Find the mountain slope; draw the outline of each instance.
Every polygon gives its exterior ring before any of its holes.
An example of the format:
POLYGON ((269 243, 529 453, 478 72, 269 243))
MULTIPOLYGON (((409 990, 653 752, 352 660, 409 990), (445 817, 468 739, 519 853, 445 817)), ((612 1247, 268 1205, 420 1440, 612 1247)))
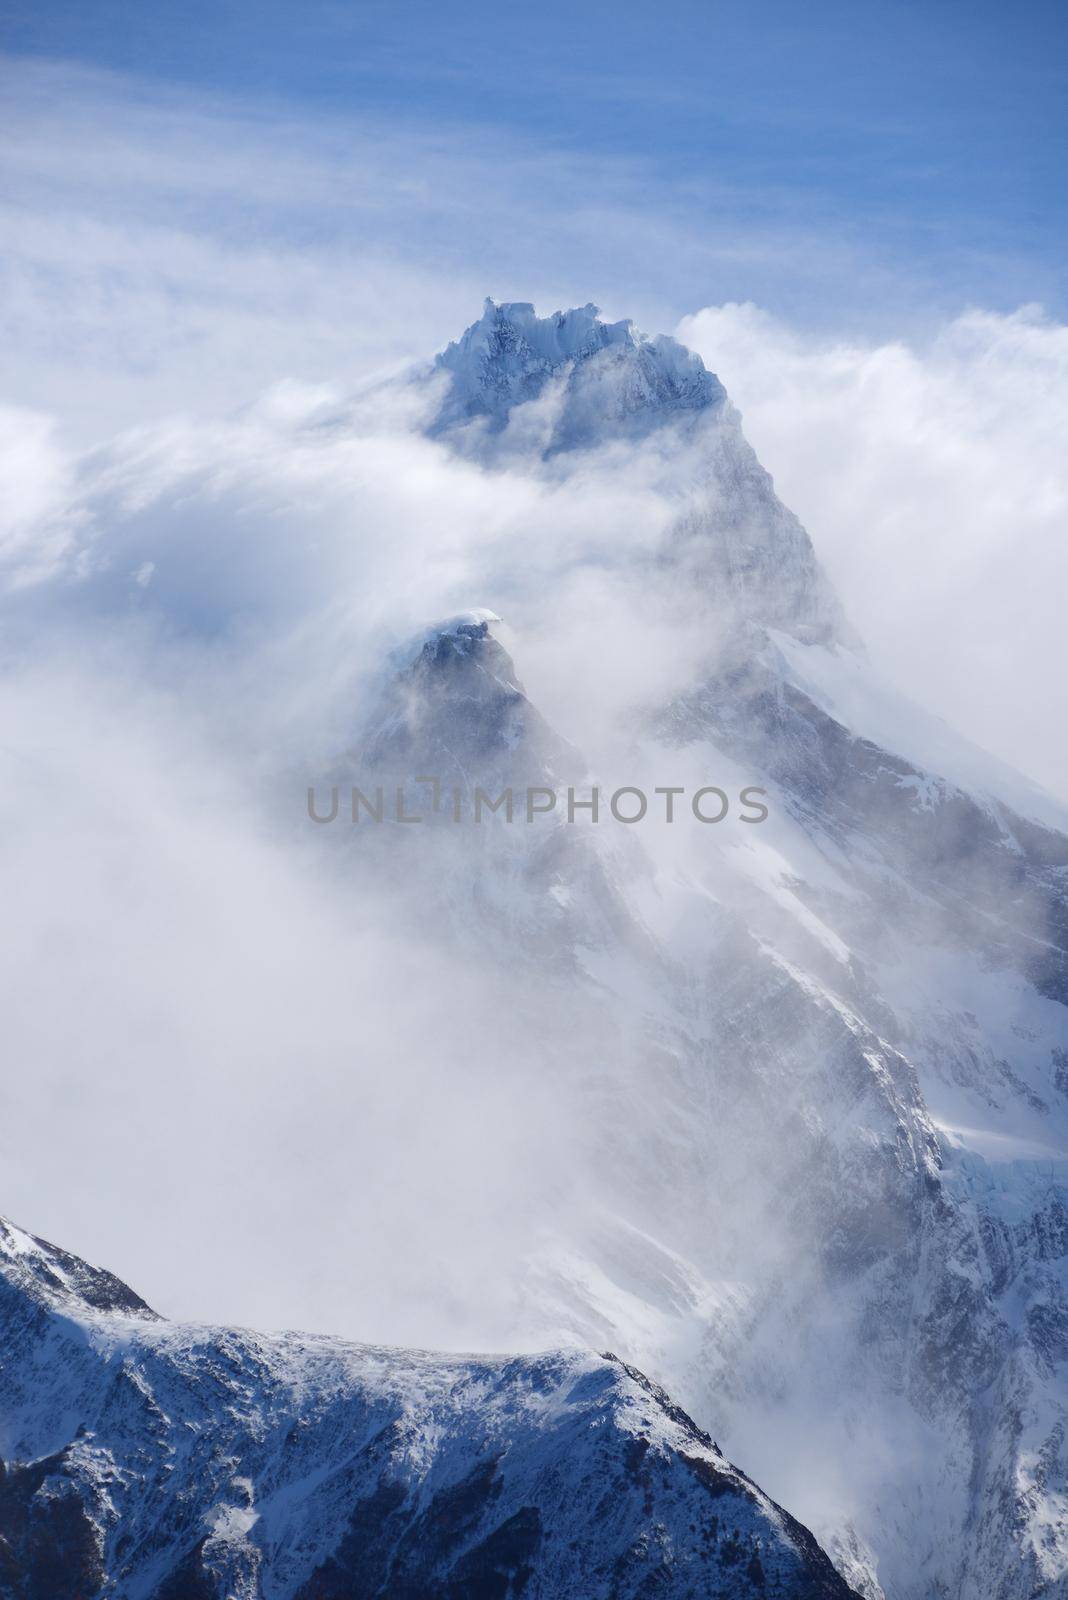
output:
POLYGON ((329 1339, 174 1325, 157 1318, 124 1284, 6 1223, 0 1223, 0 1439, 0 1594, 7 1600, 83 1600, 102 1593, 130 1600, 373 1600, 504 1600, 508 1597, 730 1596, 735 1600, 772 1593, 801 1600, 845 1600, 850 1592, 809 1534, 750 1483, 658 1388, 616 1359, 578 1352, 523 1358, 457 1358, 349 1345, 329 1339))

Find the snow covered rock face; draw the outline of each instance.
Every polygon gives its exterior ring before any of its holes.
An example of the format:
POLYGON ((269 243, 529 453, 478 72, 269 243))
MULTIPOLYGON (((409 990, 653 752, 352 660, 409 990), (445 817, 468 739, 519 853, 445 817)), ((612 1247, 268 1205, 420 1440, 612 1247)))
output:
MULTIPOLYGON (((870 908, 891 874, 905 896, 885 933, 900 938, 906 931, 932 941, 963 943, 993 965, 1016 968, 1042 996, 1068 1005, 1068 836, 989 795, 977 794, 934 774, 903 754, 889 751, 840 722, 799 685, 764 633, 750 629, 721 656, 715 671, 656 715, 655 737, 677 746, 711 744, 741 761, 752 762, 777 785, 803 827, 849 855, 849 873, 870 908)), ((873 945, 874 933, 852 928, 851 943, 873 945)))
POLYGON ((436 370, 451 379, 432 431, 439 434, 479 418, 493 434, 516 422, 516 408, 545 400, 545 454, 599 444, 616 435, 638 437, 674 418, 690 416, 725 405, 726 392, 697 356, 668 337, 645 338, 627 321, 606 325, 592 305, 539 319, 530 303, 498 304, 487 300, 482 318, 436 359, 436 370))
MULTIPOLYGON (((998 799, 999 772, 941 732, 942 759, 971 783, 944 777, 916 755, 922 740, 898 709, 889 749, 864 735, 889 729, 882 693, 865 667, 843 653, 792 642, 749 627, 702 680, 654 716, 652 735, 674 749, 714 749, 758 766, 789 818, 770 898, 751 901, 749 926, 807 989, 802 1009, 831 1006, 840 1014, 859 1051, 834 1089, 809 1072, 804 1107, 834 1151, 835 1193, 823 1192, 814 1172, 802 1187, 818 1229, 808 1250, 826 1268, 838 1316, 850 1305, 856 1323, 837 1349, 849 1397, 830 1402, 846 1429, 897 1440, 898 1462, 880 1467, 859 1499, 850 1531, 837 1535, 799 1500, 834 1554, 843 1556, 858 1528, 872 1556, 867 1569, 889 1597, 944 1593, 976 1599, 1068 1594, 1068 1518, 1065 1511, 1068 1326, 1068 1248, 1059 1223, 1068 1202, 1068 1119, 1063 1075, 1068 989, 1068 835, 1028 812, 1028 794, 998 799), (855 1091, 868 1071, 883 1095, 883 1131, 855 1091)), ((773 1032, 764 1034, 761 1071, 791 1052, 773 1032)), ((804 1360, 784 1385, 811 1393, 820 1386, 804 1360)), ((815 1301, 795 1311, 799 1322, 821 1317, 815 1301)), ((775 1308, 767 1308, 765 1326, 787 1331, 775 1308)), ((864 1571, 843 1559, 842 1568, 858 1582, 864 1571)))
POLYGON ((0 1327, 5 1355, 0 1375, 0 1594, 7 1600, 86 1600, 95 1595, 165 1600, 555 1600, 636 1600, 640 1596, 846 1600, 851 1592, 808 1532, 762 1494, 654 1384, 613 1357, 574 1352, 526 1358, 459 1358, 349 1345, 329 1339, 168 1325, 117 1280, 0 1221, 0 1327))

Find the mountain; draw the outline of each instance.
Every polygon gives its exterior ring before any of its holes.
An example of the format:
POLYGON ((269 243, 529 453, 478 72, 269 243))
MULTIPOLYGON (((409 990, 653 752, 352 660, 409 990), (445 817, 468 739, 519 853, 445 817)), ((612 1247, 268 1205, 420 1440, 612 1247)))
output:
POLYGON ((364 769, 389 770, 394 779, 408 780, 418 772, 436 775, 442 783, 463 779, 459 757, 466 763, 473 760, 488 786, 495 778, 543 783, 578 771, 578 754, 553 732, 530 701, 518 679, 512 661, 490 630, 501 620, 494 613, 480 609, 434 625, 410 645, 395 674, 387 680, 380 704, 373 711, 356 758, 364 769), (516 770, 519 760, 525 763, 523 772, 516 770))
MULTIPOLYGON (((564 486, 601 451, 655 449, 677 510, 637 581, 666 619, 709 619, 706 657, 667 693, 627 711, 628 783, 748 783, 768 791, 769 819, 759 828, 574 826, 558 807, 518 843, 499 817, 478 833, 443 827, 422 843, 421 893, 463 950, 566 980, 582 1004, 592 1050, 577 1087, 590 1191, 586 1205, 547 1218, 545 1246, 514 1269, 526 1327, 618 1350, 669 1388, 815 1530, 852 1584, 874 1600, 1023 1600, 1068 1594, 1068 1026, 1068 832, 1058 806, 879 682, 851 630, 801 526, 778 501, 718 383, 676 345, 598 321, 592 307, 539 320, 530 306, 493 305, 436 367, 431 435, 490 471, 518 467, 564 486)), ((434 733, 404 752, 423 761, 447 747, 465 783, 567 783, 597 762, 546 760, 543 721, 526 708, 488 748, 452 673, 452 646, 434 642, 402 679, 407 727, 434 733)), ((491 695, 521 693, 486 620, 463 643, 465 679, 484 668, 491 695)), ((372 771, 382 740, 361 748, 372 771)))
POLYGON ((330 1339, 170 1324, 118 1280, 6 1222, 0 1222, 0 1409, 5 1459, 0 1460, 0 1594, 7 1600, 81 1600, 105 1594, 130 1600, 373 1600, 499 1600, 579 1595, 618 1600, 647 1595, 846 1600, 851 1592, 808 1532, 760 1492, 659 1388, 617 1358, 572 1351, 525 1358, 460 1358, 350 1345, 330 1339))

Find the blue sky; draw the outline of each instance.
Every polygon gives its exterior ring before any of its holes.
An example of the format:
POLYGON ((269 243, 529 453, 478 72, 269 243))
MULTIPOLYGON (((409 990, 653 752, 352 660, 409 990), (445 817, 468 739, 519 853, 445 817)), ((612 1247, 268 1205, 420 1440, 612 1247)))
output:
MULTIPOLYGON (((679 315, 711 300, 751 298, 801 323, 864 326, 953 313, 971 302, 1006 311, 1027 300, 1065 311, 1068 7, 1035 0, 1014 7, 978 3, 755 3, 571 4, 401 3, 132 3, 128 0, 49 0, 10 7, 4 45, 17 78, 20 55, 78 64, 127 80, 249 116, 335 129, 354 119, 415 137, 448 139, 489 160, 543 159, 550 174, 584 164, 578 182, 561 182, 554 202, 563 214, 591 206, 597 165, 624 185, 637 230, 645 217, 671 217, 672 240, 650 255, 633 291, 640 301, 679 315), (737 260, 722 248, 710 268, 702 242, 726 229, 738 237, 737 260), (760 239, 759 264, 746 243, 760 239)), ((465 223, 430 222, 431 205, 407 224, 413 250, 434 249, 451 271, 473 241, 465 223)), ((328 209, 297 219, 291 207, 269 225, 320 241, 333 228, 328 209)), ((555 197, 542 186, 531 201, 532 222, 551 211, 555 197)), ((610 278, 591 252, 594 286, 610 278)))

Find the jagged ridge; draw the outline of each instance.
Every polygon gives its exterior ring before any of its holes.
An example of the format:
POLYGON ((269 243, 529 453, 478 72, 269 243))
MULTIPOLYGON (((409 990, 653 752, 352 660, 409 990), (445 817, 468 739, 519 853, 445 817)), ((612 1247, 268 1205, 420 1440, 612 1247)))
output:
POLYGON ((615 432, 637 433, 677 416, 723 405, 726 395, 722 385, 697 356, 668 336, 646 337, 629 321, 603 323, 594 304, 539 318, 529 303, 496 304, 487 298, 482 318, 436 358, 435 369, 450 380, 433 428, 438 433, 479 418, 493 431, 504 429, 514 408, 539 399, 556 384, 556 419, 545 449, 549 453, 599 441, 615 432))

